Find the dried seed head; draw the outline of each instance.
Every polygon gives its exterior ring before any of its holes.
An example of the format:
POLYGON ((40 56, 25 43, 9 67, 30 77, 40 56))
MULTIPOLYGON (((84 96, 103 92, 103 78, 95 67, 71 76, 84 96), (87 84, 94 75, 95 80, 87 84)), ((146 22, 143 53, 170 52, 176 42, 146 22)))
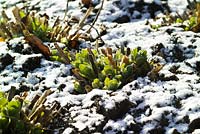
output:
POLYGON ((101 49, 101 51, 106 57, 107 55, 106 50, 105 49, 101 49))
POLYGON ((106 48, 107 52, 108 55, 112 55, 112 48, 106 48))
POLYGON ((126 54, 128 57, 130 55, 131 51, 132 50, 128 47, 126 51, 127 51, 126 54))
POLYGON ((87 7, 91 6, 92 5, 92 1, 90 0, 81 0, 82 4, 87 7))
POLYGON ((111 65, 115 68, 116 68, 116 63, 113 59, 112 55, 108 54, 107 56, 109 60, 111 65))
POLYGON ((120 65, 123 63, 128 64, 129 62, 129 58, 125 55, 124 55, 121 61, 120 65))

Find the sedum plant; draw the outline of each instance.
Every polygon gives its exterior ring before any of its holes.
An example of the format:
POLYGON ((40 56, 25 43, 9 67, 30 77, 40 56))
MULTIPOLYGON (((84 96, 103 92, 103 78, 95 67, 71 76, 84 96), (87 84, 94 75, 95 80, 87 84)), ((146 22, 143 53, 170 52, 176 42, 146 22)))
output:
POLYGON ((185 31, 189 31, 198 32, 200 31, 200 1, 195 0, 193 1, 187 0, 188 4, 188 6, 189 8, 181 15, 177 13, 175 16, 169 14, 162 18, 163 22, 160 23, 162 24, 155 24, 157 25, 151 24, 150 23, 151 28, 156 29, 160 28, 159 27, 168 25, 173 24, 179 24, 180 27, 184 28, 185 31))
POLYGON ((74 86, 75 90, 79 93, 85 93, 90 91, 94 88, 97 88, 106 90, 110 90, 114 91, 131 81, 138 77, 147 75, 147 73, 151 71, 152 67, 152 66, 147 60, 147 52, 144 50, 135 49, 131 50, 130 48, 121 48, 121 49, 114 52, 111 48, 101 49, 101 52, 97 51, 99 50, 93 49, 88 48, 86 49, 82 49, 80 52, 76 53, 74 61, 71 62, 74 68, 72 71, 76 77, 76 81, 74 82, 74 86))
POLYGON ((42 104, 45 102, 46 96, 50 94, 51 93, 48 89, 42 96, 35 96, 33 100, 29 102, 25 99, 27 94, 26 93, 21 96, 14 96, 13 98, 13 90, 11 89, 9 94, 6 93, 0 92, 0 129, 2 134, 41 134, 48 133, 45 127, 47 127, 50 122, 51 119, 54 118, 57 113, 55 110, 58 106, 54 105, 50 108, 48 108, 42 104))
POLYGON ((21 119, 20 115, 22 107, 22 102, 19 100, 15 98, 14 98, 10 101, 6 98, 5 94, 1 92, 0 95, 0 128, 3 134, 9 133, 12 134, 19 133, 24 134, 28 133, 33 134, 41 134, 43 131, 40 125, 38 124, 32 125, 27 123, 22 119, 21 119))
POLYGON ((179 16, 176 20, 175 22, 177 23, 181 23, 183 25, 184 29, 184 30, 188 31, 199 32, 200 30, 200 1, 194 1, 192 2, 188 0, 188 2, 190 9, 187 13, 186 11, 185 14, 181 16, 180 14, 179 16))
MULTIPOLYGON (((24 36, 26 41, 35 49, 39 50, 48 60, 52 54, 54 56, 54 54, 50 52, 50 48, 42 43, 45 42, 59 42, 64 43, 66 48, 70 50, 73 49, 78 49, 79 47, 80 41, 90 41, 98 39, 101 35, 103 33, 96 32, 100 35, 95 39, 93 39, 90 34, 92 28, 94 28, 94 25, 98 17, 103 5, 102 1, 101 7, 98 12, 97 11, 96 17, 93 22, 87 23, 85 23, 88 18, 93 10, 95 8, 91 5, 87 10, 87 11, 81 20, 71 17, 69 18, 65 16, 64 21, 62 21, 58 16, 57 19, 53 22, 55 23, 49 23, 53 21, 51 20, 50 20, 48 15, 46 14, 41 15, 34 12, 26 12, 22 9, 15 7, 12 12, 14 17, 14 19, 9 18, 4 10, 0 16, 0 41, 3 41, 11 39, 17 37, 24 36)), ((53 57, 54 61, 56 59, 53 57)))

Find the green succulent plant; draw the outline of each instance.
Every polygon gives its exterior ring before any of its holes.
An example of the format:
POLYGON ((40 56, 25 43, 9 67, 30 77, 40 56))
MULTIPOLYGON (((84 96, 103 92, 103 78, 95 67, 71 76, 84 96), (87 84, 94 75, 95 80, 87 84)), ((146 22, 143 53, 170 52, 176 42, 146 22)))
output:
POLYGON ((0 95, 0 130, 2 130, 2 133, 9 133, 13 134, 17 133, 26 134, 28 133, 33 134, 40 134, 43 132, 42 128, 36 125, 29 125, 22 119, 20 113, 21 115, 22 106, 22 102, 17 99, 14 98, 10 101, 7 99, 5 94, 1 92, 0 95))
POLYGON ((47 115, 45 114, 51 114, 55 111, 51 111, 49 110, 44 106, 40 106, 45 102, 44 100, 46 96, 50 93, 49 91, 45 92, 42 97, 36 99, 31 103, 29 104, 27 100, 24 100, 25 95, 23 97, 11 95, 12 96, 10 99, 10 93, 14 90, 10 89, 11 92, 7 93, 0 92, 0 129, 2 133, 3 134, 30 134, 43 134, 47 131, 43 128, 48 125, 49 119, 53 118, 55 116, 50 117, 46 117, 47 115))
POLYGON ((83 49, 75 55, 75 59, 71 62, 73 66, 73 72, 76 78, 77 78, 75 82, 75 90, 80 93, 84 93, 88 92, 94 88, 97 88, 106 90, 110 90, 114 91, 123 86, 132 80, 138 77, 147 75, 148 72, 152 70, 152 66, 147 60, 147 53, 145 50, 133 49, 132 51, 128 48, 124 48, 116 51, 115 53, 111 48, 101 49, 101 52, 95 49, 91 49, 87 48, 88 49, 83 49))
POLYGON ((183 28, 185 31, 189 31, 198 32, 200 31, 200 2, 198 2, 195 0, 193 1, 187 0, 188 4, 188 9, 181 15, 177 13, 177 15, 173 16, 169 14, 162 18, 163 20, 164 21, 160 24, 155 24, 157 25, 151 24, 150 23, 151 28, 156 29, 161 28, 159 27, 173 24, 180 24, 179 26, 183 28))
MULTIPOLYGON (((7 39, 8 40, 16 37, 25 36, 32 34, 40 39, 41 41, 46 42, 60 42, 66 44, 67 47, 71 49, 74 48, 78 48, 79 44, 80 41, 85 40, 91 40, 90 35, 90 31, 99 15, 97 13, 95 20, 90 25, 89 29, 86 30, 85 33, 79 31, 87 24, 85 23, 84 23, 92 11, 93 11, 94 7, 89 7, 86 13, 81 20, 74 20, 71 18, 64 21, 61 20, 58 16, 54 23, 50 23, 54 20, 50 20, 50 17, 46 14, 39 14, 36 12, 31 11, 27 9, 28 10, 21 9, 17 7, 15 7, 12 11, 15 20, 12 19, 7 16, 6 11, 3 10, 0 16, 0 37, 2 37, 6 40, 7 39)), ((104 4, 102 3, 101 7, 104 4)))

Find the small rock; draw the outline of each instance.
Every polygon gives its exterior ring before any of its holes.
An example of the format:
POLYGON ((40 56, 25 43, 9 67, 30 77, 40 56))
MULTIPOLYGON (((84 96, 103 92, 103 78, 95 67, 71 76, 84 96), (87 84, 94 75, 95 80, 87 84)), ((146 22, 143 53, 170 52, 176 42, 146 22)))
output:
POLYGON ((40 67, 41 57, 37 56, 35 57, 31 57, 26 60, 22 65, 22 69, 20 70, 25 71, 27 72, 32 71, 37 68, 40 67))
POLYGON ((23 84, 19 86, 20 93, 21 92, 28 91, 32 90, 30 89, 32 88, 26 85, 23 85, 23 84))
POLYGON ((128 15, 124 15, 122 16, 121 16, 114 20, 113 22, 119 23, 122 24, 120 23, 125 23, 130 22, 130 19, 128 15))
POLYGON ((22 54, 26 55, 31 54, 33 54, 34 53, 31 47, 28 47, 22 50, 22 54))
POLYGON ((152 129, 149 131, 147 132, 150 134, 165 134, 165 129, 160 127, 159 127, 152 129))
POLYGON ((0 57, 0 64, 1 62, 0 66, 0 70, 2 70, 7 66, 13 63, 14 59, 15 58, 10 55, 11 54, 5 53, 7 54, 2 54, 0 57))
MULTIPOLYGON (((158 53, 165 53, 163 51, 165 47, 164 46, 162 43, 157 43, 156 45, 151 47, 151 48, 153 51, 152 50, 152 55, 157 55, 158 53)), ((164 55, 165 54, 163 54, 163 55, 164 55)))
POLYGON ((104 115, 105 117, 106 115, 106 118, 115 120, 122 117, 127 111, 128 113, 128 111, 132 106, 133 108, 135 104, 128 100, 129 99, 125 99, 120 102, 116 102, 115 104, 115 107, 111 109, 106 109, 102 106, 101 105, 99 111, 96 111, 99 113, 104 115))
POLYGON ((197 60, 195 69, 199 72, 200 72, 200 61, 198 61, 197 60))
POLYGON ((172 73, 173 73, 177 74, 178 72, 179 67, 180 69, 180 65, 172 65, 174 66, 170 67, 169 71, 172 73))
POLYGON ((196 129, 200 129, 200 118, 198 118, 193 120, 192 120, 189 125, 188 128, 188 132, 191 133, 196 129))
POLYGON ((134 131, 135 133, 139 134, 142 129, 142 125, 139 123, 131 123, 129 127, 128 125, 128 130, 134 131))
POLYGON ((64 84, 60 84, 58 87, 59 92, 60 91, 64 91, 62 90, 67 86, 64 84))
POLYGON ((7 44, 8 49, 14 51, 12 52, 21 53, 24 48, 23 44, 20 42, 17 44, 7 44))
POLYGON ((168 30, 167 28, 165 32, 169 34, 170 36, 175 30, 171 28, 168 28, 168 30))
POLYGON ((159 80, 164 81, 178 81, 180 79, 175 75, 167 76, 163 75, 165 76, 161 75, 159 76, 159 80))
POLYGON ((179 133, 177 129, 174 129, 172 133, 173 134, 181 134, 180 131, 179 133))
POLYGON ((185 57, 183 52, 179 46, 175 45, 172 52, 175 59, 176 59, 181 62, 186 59, 185 58, 185 57))
POLYGON ((182 106, 181 99, 175 96, 174 96, 172 101, 171 102, 174 107, 178 109, 180 109, 182 106))
POLYGON ((160 126, 164 127, 169 125, 169 119, 166 118, 164 114, 162 114, 162 116, 159 122, 160 126))
POLYGON ((149 11, 151 18, 155 18, 156 13, 155 15, 155 13, 158 11, 164 12, 162 11, 164 10, 162 6, 157 4, 158 3, 153 2, 149 4, 147 8, 148 12, 149 11))
POLYGON ((14 94, 19 95, 20 95, 20 93, 33 90, 33 88, 32 87, 25 84, 20 84, 19 87, 19 89, 15 91, 17 92, 14 94))

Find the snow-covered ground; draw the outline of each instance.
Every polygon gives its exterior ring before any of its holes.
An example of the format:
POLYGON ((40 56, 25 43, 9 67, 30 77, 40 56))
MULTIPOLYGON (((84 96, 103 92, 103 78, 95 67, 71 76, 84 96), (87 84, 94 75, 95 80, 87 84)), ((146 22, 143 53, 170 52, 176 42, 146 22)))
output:
MULTIPOLYGON (((137 79, 126 85, 121 89, 114 92, 97 89, 94 89, 87 94, 76 95, 72 93, 74 77, 70 73, 71 66, 56 62, 49 61, 43 58, 41 54, 33 54, 29 45, 24 42, 23 37, 14 39, 7 42, 0 42, 0 90, 7 91, 13 86, 22 91, 29 91, 30 97, 35 94, 40 93, 47 89, 56 91, 47 98, 47 104, 51 104, 54 100, 60 102, 63 109, 62 113, 57 121, 57 126, 51 126, 55 133, 72 134, 87 134, 91 133, 120 134, 191 134, 200 134, 200 45, 200 33, 186 32, 181 28, 170 26, 162 27, 157 30, 152 29, 146 24, 148 19, 164 13, 167 9, 174 12, 178 11, 182 12, 187 7, 187 0, 145 0, 142 2, 139 0, 106 0, 102 11, 96 24, 104 24, 108 32, 102 38, 106 45, 114 48, 121 45, 126 45, 131 48, 140 47, 147 50, 149 59, 157 61, 164 66, 160 72, 156 81, 152 81, 147 77, 137 79)), ((29 2, 33 9, 39 8, 41 13, 46 13, 50 16, 64 16, 64 12, 66 7, 66 0, 33 0, 29 2)), ((79 0, 69 2, 68 15, 82 17, 84 9, 80 10, 79 4, 79 0)), ((20 0, 16 1, 10 0, 1 0, 0 10, 6 7, 11 7, 15 5, 23 6, 20 0)), ((100 5, 101 1, 97 0, 92 0, 97 4, 97 9, 100 5)))

